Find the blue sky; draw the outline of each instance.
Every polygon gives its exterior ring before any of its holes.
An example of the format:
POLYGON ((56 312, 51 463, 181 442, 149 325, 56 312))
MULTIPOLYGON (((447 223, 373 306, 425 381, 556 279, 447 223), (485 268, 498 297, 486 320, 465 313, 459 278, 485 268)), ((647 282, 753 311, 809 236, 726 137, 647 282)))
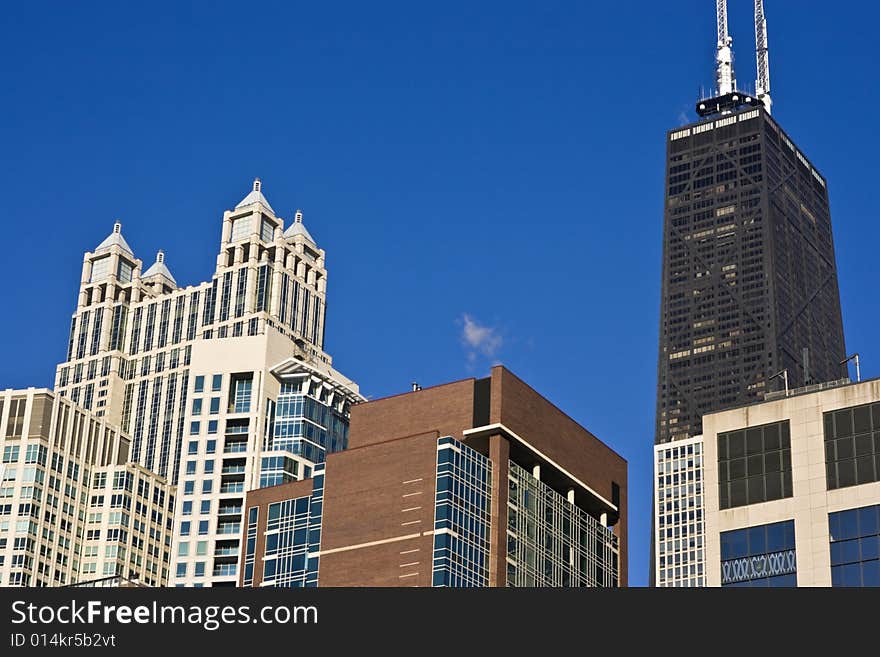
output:
MULTIPOLYGON (((1 387, 47 386, 64 352, 84 251, 95 248, 120 218, 127 241, 148 265, 161 247, 180 284, 204 281, 213 271, 223 212, 247 194, 255 175, 276 211, 288 220, 301 207, 309 230, 327 253, 329 302, 326 345, 336 365, 373 398, 404 391, 413 380, 425 386, 487 373, 491 364, 500 361, 629 460, 631 585, 646 584, 659 296, 665 131, 691 118, 700 87, 713 83, 714 3, 710 1, 612 3, 545 2, 148 3, 18 3, 4 8, 4 38, 0 43, 0 197, 4 198, 6 248, 0 266, 7 320, 0 325, 1 387)), ((880 133, 872 123, 880 100, 871 67, 876 58, 873 34, 880 8, 859 2, 859 11, 831 11, 821 3, 766 0, 775 116, 829 181, 848 350, 861 352, 864 376, 880 376, 876 299, 878 224, 876 192, 880 133)), ((754 84, 751 2, 730 0, 738 80, 754 84)))

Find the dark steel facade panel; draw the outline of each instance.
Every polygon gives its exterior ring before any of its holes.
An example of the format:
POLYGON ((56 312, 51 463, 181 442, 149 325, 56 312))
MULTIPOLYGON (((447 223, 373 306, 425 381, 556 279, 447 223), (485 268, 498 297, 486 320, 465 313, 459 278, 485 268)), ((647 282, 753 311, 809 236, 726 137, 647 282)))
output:
POLYGON ((765 110, 749 108, 668 132, 657 401, 655 442, 661 442, 702 434, 701 417, 707 413, 762 400, 765 392, 783 387, 782 379, 769 380, 775 373, 787 368, 790 388, 846 377, 845 350, 827 187, 823 178, 765 110))

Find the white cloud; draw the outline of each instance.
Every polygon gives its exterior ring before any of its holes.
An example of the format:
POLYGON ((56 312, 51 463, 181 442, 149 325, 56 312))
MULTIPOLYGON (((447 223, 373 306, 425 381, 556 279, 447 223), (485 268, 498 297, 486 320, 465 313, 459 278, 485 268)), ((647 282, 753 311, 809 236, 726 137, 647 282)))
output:
POLYGON ((503 344, 503 339, 495 328, 483 325, 466 313, 462 315, 461 322, 463 326, 462 333, 462 341, 468 349, 468 362, 473 362, 479 353, 488 358, 493 359, 503 344))

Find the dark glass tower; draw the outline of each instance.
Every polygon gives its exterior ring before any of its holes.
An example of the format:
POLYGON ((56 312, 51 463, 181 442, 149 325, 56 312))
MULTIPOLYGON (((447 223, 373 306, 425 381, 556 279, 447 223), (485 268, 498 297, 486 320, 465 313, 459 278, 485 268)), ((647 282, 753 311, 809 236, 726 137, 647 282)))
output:
POLYGON ((745 103, 734 94, 722 99, 727 106, 697 107, 704 120, 668 133, 656 427, 656 443, 700 434, 702 414, 763 399, 766 392, 784 387, 783 377, 774 375, 787 369, 789 388, 846 377, 844 340, 826 180, 761 105, 749 97, 745 103))

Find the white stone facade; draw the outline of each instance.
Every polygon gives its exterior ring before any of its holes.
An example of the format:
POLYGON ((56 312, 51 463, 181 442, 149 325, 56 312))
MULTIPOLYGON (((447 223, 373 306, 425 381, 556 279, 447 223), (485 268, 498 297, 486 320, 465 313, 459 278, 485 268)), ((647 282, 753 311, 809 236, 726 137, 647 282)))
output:
POLYGON ((874 481, 829 488, 825 434, 826 414, 843 409, 860 407, 880 401, 880 380, 871 380, 803 394, 793 394, 784 398, 707 415, 703 419, 705 459, 706 559, 707 586, 722 585, 721 556, 721 534, 728 531, 794 520, 797 586, 832 586, 829 521, 830 513, 880 504, 880 482, 874 481), (791 473, 792 495, 787 497, 720 510, 719 490, 718 434, 787 420, 790 428, 791 473))

